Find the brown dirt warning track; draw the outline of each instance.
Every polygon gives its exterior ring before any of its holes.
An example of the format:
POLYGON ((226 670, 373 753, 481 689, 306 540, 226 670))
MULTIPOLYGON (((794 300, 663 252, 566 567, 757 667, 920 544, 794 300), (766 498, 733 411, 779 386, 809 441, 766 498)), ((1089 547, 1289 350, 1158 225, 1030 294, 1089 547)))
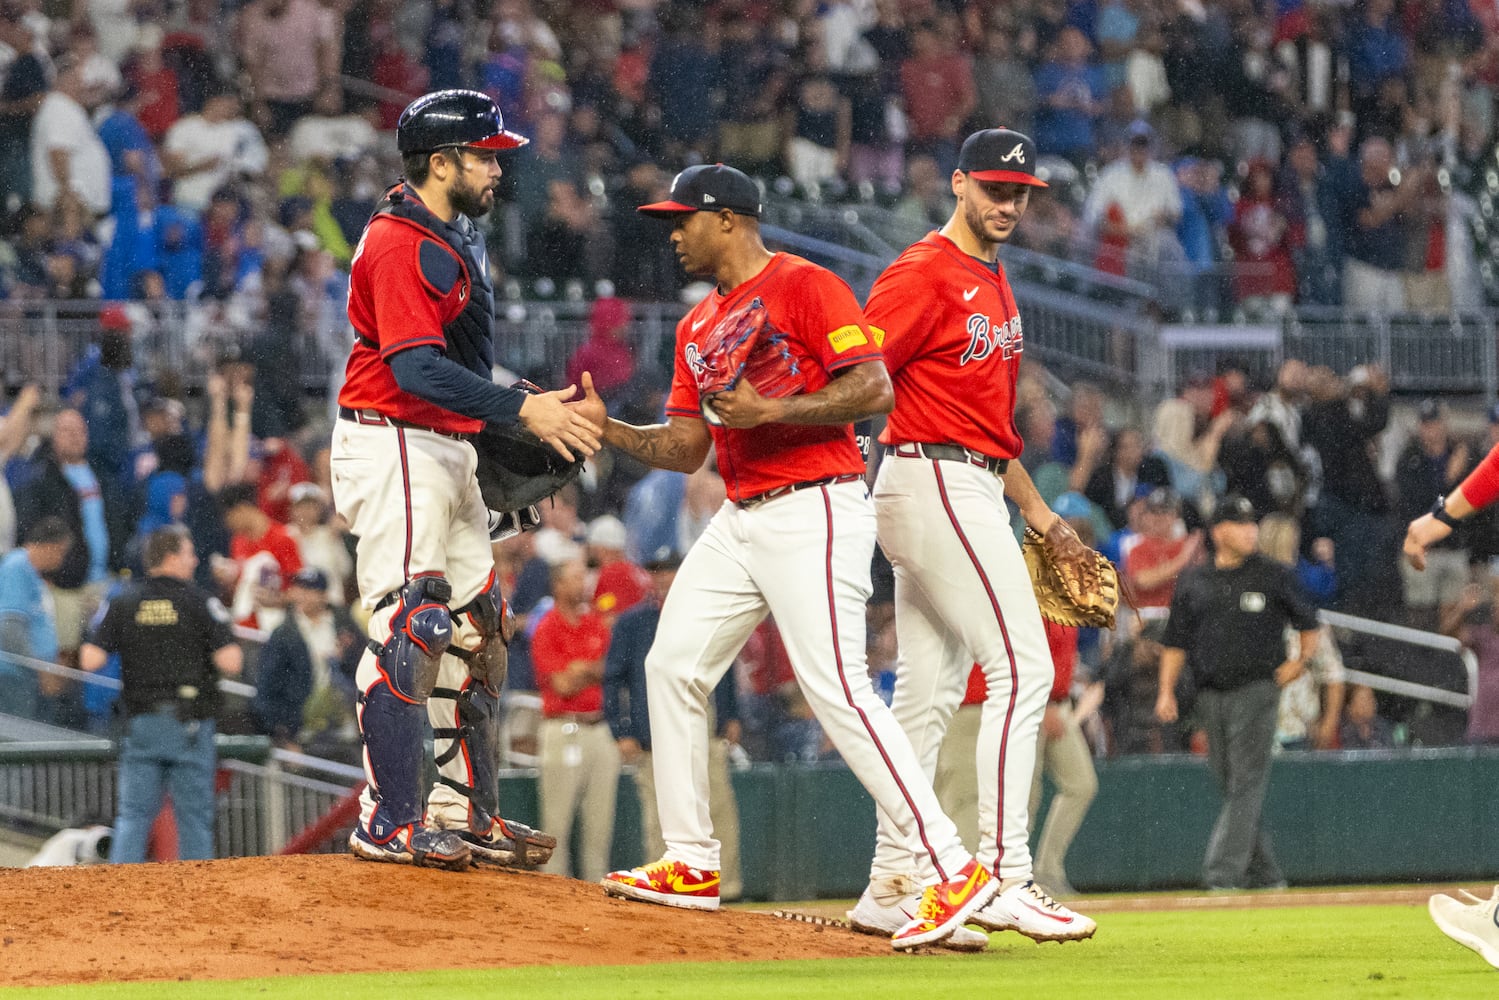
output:
MULTIPOLYGON (((322 855, 80 868, 0 869, 0 986, 37 986, 137 980, 203 980, 388 970, 766 960, 890 955, 889 942, 834 927, 784 920, 746 908, 699 913, 607 898, 598 886, 556 876, 490 869, 450 873, 322 855), (464 946, 435 949, 428 928, 440 923, 459 930, 464 946)), ((1076 905, 1091 916, 1123 911, 1401 903, 1420 904, 1444 885, 1202 895, 1093 896, 1076 905)), ((847 903, 817 902, 795 906, 800 913, 834 919, 843 917, 847 903)))

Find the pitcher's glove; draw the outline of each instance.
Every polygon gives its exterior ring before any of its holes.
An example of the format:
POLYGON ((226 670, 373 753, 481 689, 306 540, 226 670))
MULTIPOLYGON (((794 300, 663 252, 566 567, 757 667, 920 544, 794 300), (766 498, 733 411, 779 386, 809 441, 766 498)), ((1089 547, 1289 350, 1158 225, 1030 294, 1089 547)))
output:
POLYGON ((757 297, 748 304, 724 316, 696 345, 697 355, 691 366, 698 388, 703 415, 709 423, 717 425, 722 423, 712 407, 712 396, 733 390, 742 380, 748 380, 762 396, 781 397, 791 395, 804 388, 805 380, 798 361, 789 349, 787 336, 774 328, 763 300, 757 297))
POLYGON ((1112 628, 1120 595, 1118 574, 1113 564, 1100 554, 1084 545, 1064 519, 1059 517, 1044 535, 1027 526, 1022 552, 1043 617, 1066 626, 1112 628))

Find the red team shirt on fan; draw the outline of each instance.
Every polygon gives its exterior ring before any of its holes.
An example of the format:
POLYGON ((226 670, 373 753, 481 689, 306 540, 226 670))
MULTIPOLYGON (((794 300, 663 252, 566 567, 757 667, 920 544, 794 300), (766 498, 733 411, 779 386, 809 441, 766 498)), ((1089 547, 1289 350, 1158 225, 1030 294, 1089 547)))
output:
MULTIPOLYGON (((793 255, 778 252, 760 273, 724 296, 715 289, 678 323, 673 383, 666 410, 668 415, 702 419, 701 403, 692 364, 699 354, 698 342, 719 324, 753 308, 757 301, 763 306, 769 335, 789 354, 790 383, 772 388, 773 396, 813 393, 825 387, 838 369, 881 358, 881 352, 853 293, 843 281, 825 269, 793 255)), ((741 430, 708 424, 729 498, 738 501, 789 484, 864 472, 865 465, 850 425, 824 426, 780 425, 741 430)), ((760 377, 750 379, 760 393, 767 393, 760 377)), ((755 355, 768 346, 763 340, 755 355)))
POLYGON ((445 296, 424 279, 419 262, 419 247, 423 241, 435 243, 447 254, 453 252, 417 224, 384 213, 372 219, 358 245, 351 268, 348 315, 358 336, 347 363, 345 383, 339 394, 339 405, 353 409, 367 409, 419 426, 452 433, 478 433, 484 423, 447 410, 400 389, 388 362, 392 354, 418 346, 433 346, 444 352, 448 346, 442 329, 462 311, 471 290, 466 264, 456 285, 445 296))
POLYGON ((553 689, 550 678, 566 669, 569 663, 576 660, 602 661, 608 648, 610 635, 608 627, 600 616, 592 612, 584 613, 576 623, 569 623, 554 607, 542 617, 531 640, 531 654, 535 678, 541 695, 543 716, 549 718, 572 713, 587 714, 601 712, 603 708, 602 683, 591 684, 569 697, 563 697, 553 689))
POLYGON ((600 569, 594 595, 594 609, 601 614, 617 614, 627 610, 639 603, 650 591, 650 577, 645 570, 625 560, 619 560, 603 565, 600 569))
POLYGON ((948 238, 935 231, 907 249, 876 281, 864 312, 879 341, 895 392, 895 407, 879 439, 883 443, 955 443, 991 457, 1012 459, 1019 456, 1023 444, 1014 423, 1015 388, 1023 347, 1021 323, 1015 301, 1002 267, 997 273, 963 251, 948 238))
POLYGON ((276 559, 281 576, 281 587, 285 587, 303 566, 297 543, 282 524, 273 522, 268 525, 267 532, 258 539, 251 539, 242 535, 233 535, 230 542, 230 558, 241 565, 251 557, 261 552, 268 552, 276 559))

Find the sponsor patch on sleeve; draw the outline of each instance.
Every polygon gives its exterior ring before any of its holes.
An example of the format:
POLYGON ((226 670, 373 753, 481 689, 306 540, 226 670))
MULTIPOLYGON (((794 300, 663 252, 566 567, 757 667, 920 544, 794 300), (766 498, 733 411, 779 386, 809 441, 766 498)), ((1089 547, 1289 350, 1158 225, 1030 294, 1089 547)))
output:
POLYGON ((886 335, 883 329, 871 324, 869 327, 869 331, 875 342, 876 346, 883 347, 883 343, 886 335))
POLYGON ((867 345, 868 340, 861 328, 855 324, 851 324, 839 328, 828 335, 829 343, 837 354, 852 348, 867 345))

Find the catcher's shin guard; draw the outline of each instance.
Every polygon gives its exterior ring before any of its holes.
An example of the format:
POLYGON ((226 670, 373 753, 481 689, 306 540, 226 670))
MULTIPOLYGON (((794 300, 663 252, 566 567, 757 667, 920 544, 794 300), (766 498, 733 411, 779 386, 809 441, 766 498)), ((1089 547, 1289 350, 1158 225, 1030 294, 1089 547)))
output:
POLYGON ((468 677, 460 689, 435 688, 427 705, 433 724, 435 762, 439 768, 438 784, 463 799, 462 820, 450 796, 434 793, 427 821, 433 826, 460 829, 475 861, 529 869, 547 862, 556 846, 555 838, 498 816, 498 696, 491 688, 468 677))
POLYGON ((363 746, 363 761, 370 794, 376 806, 365 826, 369 839, 382 845, 412 824, 420 824, 422 818, 421 783, 424 725, 424 713, 420 706, 394 692, 383 676, 359 696, 358 720, 363 746))
POLYGON ((429 575, 408 581, 402 588, 386 599, 391 609, 387 618, 379 608, 370 624, 371 639, 368 647, 375 653, 379 669, 397 698, 417 704, 424 702, 435 685, 442 655, 452 642, 454 625, 446 602, 451 599, 451 586, 442 576, 429 575), (383 632, 387 635, 382 642, 373 637, 383 632))
POLYGON ((471 677, 496 693, 502 688, 508 671, 508 644, 515 630, 514 617, 502 595, 496 575, 492 570, 484 588, 472 601, 453 612, 454 641, 446 651, 466 662, 471 677))

